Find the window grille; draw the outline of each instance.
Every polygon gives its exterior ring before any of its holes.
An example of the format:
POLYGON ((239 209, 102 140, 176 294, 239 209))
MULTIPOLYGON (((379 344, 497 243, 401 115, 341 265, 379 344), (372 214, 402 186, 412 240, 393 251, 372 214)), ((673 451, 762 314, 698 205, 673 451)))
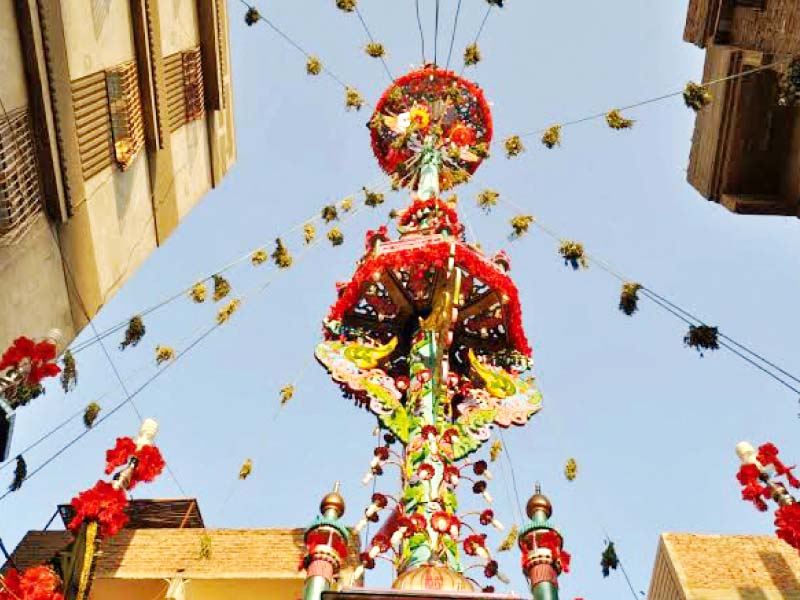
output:
POLYGON ((83 177, 86 181, 112 164, 113 154, 111 139, 111 126, 109 116, 109 102, 106 81, 106 73, 98 72, 72 82, 72 94, 83 177))
POLYGON ((42 198, 30 121, 27 108, 18 108, 0 116, 0 246, 10 246, 20 241, 42 213, 42 198))
POLYGON ((205 111, 205 106, 201 57, 200 49, 198 48, 169 55, 164 60, 168 110, 170 128, 173 132, 185 124, 204 117, 205 111))
POLYGON ((131 61, 106 72, 106 85, 107 89, 115 160, 120 169, 124 171, 130 166, 144 144, 144 129, 136 63, 131 61))

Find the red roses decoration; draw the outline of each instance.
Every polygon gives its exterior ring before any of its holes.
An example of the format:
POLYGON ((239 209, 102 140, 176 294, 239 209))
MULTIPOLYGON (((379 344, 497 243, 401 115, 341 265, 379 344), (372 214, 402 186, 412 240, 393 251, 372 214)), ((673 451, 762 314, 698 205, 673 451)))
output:
POLYGON ((8 369, 21 370, 27 367, 28 372, 24 383, 29 386, 37 386, 44 378, 57 376, 61 371, 60 367, 54 362, 56 355, 56 345, 49 341, 35 342, 26 337, 18 337, 4 353, 0 359, 0 372, 8 369))
POLYGON ((62 584, 60 577, 49 567, 43 566, 36 566, 26 570, 21 574, 15 569, 9 569, 0 580, 0 600, 65 600, 61 592, 62 584))
POLYGON ((146 445, 138 450, 133 439, 129 437, 117 438, 115 447, 106 452, 106 474, 110 475, 118 468, 127 464, 131 459, 135 459, 135 465, 128 489, 133 489, 138 482, 151 482, 162 472, 165 466, 165 462, 158 448, 152 445, 146 445))

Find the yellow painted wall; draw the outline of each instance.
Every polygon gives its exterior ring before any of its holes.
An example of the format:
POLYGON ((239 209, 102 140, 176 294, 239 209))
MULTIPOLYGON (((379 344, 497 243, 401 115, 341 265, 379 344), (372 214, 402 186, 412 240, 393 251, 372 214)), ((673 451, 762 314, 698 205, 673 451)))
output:
POLYGON ((183 219, 189 212, 211 188, 211 167, 208 143, 207 119, 200 119, 181 127, 172 134, 172 150, 179 218, 183 219))
MULTIPOLYGON (((238 579, 234 577, 220 579, 206 579, 186 580, 186 600, 297 600, 302 594, 303 580, 298 578, 238 579)), ((162 579, 142 579, 96 579, 92 587, 89 600, 163 600, 169 583, 162 579)))
POLYGON ((166 56, 182 50, 199 46, 200 41, 197 20, 197 0, 159 0, 158 5, 161 26, 162 48, 162 55, 166 56))
POLYGON ((16 18, 14 8, 14 0, 0 0, 0 49, 0 83, 0 97, 7 111, 27 105, 27 90, 20 41, 16 25, 16 18))

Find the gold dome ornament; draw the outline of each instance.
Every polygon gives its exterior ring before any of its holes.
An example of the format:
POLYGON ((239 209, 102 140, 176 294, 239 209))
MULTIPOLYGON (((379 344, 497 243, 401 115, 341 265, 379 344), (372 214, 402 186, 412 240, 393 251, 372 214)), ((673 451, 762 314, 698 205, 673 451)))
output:
POLYGON ((430 564, 424 564, 401 572, 392 585, 393 589, 412 591, 432 590, 443 591, 475 591, 474 585, 463 575, 444 565, 430 564))
POLYGON ((526 507, 526 513, 529 518, 533 519, 535 514, 540 510, 544 512, 548 519, 552 514, 552 505, 548 497, 542 494, 540 486, 537 483, 536 492, 528 501, 526 507))
POLYGON ((340 487, 340 483, 336 481, 333 491, 324 496, 320 504, 320 513, 324 515, 330 510, 334 511, 337 519, 344 515, 346 507, 344 499, 339 491, 340 487))

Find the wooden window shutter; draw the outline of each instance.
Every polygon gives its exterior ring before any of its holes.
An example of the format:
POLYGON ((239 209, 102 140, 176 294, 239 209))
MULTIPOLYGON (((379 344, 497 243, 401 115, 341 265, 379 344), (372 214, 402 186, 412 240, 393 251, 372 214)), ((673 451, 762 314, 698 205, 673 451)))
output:
POLYGON ((7 246, 15 244, 27 233, 40 215, 42 210, 42 198, 30 121, 27 108, 19 108, 8 112, 0 121, 0 246, 7 246))
POLYGON ((131 61, 106 72, 106 83, 114 153, 114 157, 119 168, 124 171, 130 166, 144 144, 144 128, 136 62, 131 61))
POLYGON ((164 63, 168 118, 170 131, 174 132, 184 124, 186 109, 185 103, 183 66, 182 53, 178 52, 164 58, 164 63))
POLYGON ((182 53, 183 82, 183 87, 185 102, 185 118, 187 123, 202 118, 205 113, 205 105, 202 68, 202 60, 200 48, 196 48, 182 53))
POLYGON ((106 82, 106 73, 98 72, 72 82, 72 95, 75 114, 81 166, 84 180, 88 180, 112 164, 113 154, 111 139, 111 126, 109 116, 109 106, 106 82))

